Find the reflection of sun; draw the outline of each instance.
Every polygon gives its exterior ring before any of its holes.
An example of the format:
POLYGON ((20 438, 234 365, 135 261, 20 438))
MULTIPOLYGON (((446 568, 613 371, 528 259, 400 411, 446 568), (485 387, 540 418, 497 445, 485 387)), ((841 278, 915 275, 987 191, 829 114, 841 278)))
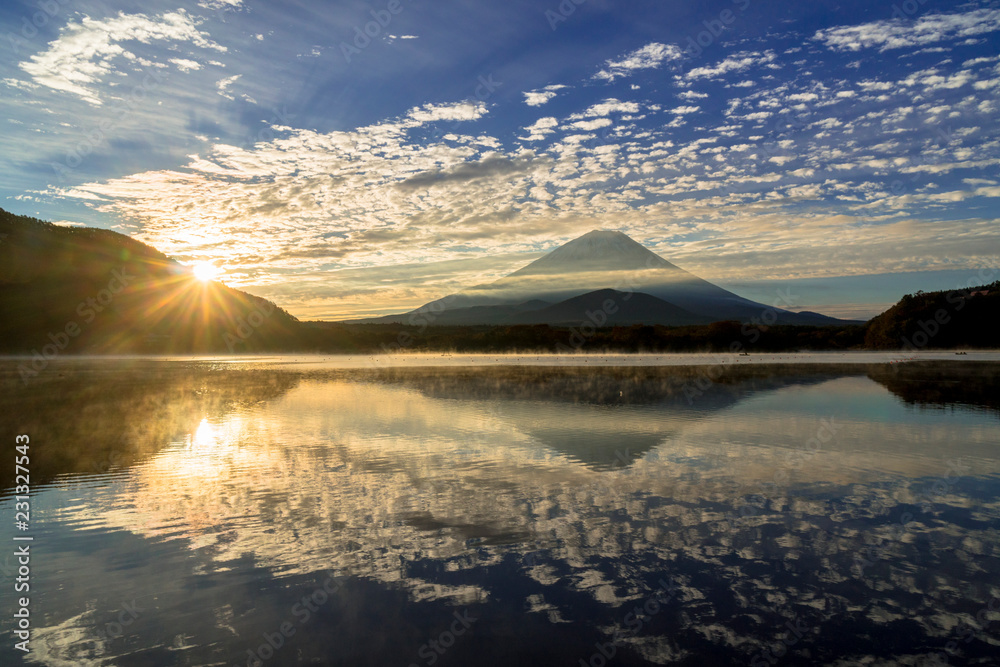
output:
POLYGON ((210 447, 215 443, 216 435, 215 429, 211 423, 205 418, 203 418, 193 436, 193 444, 199 449, 206 449, 210 447))
POLYGON ((195 277, 199 280, 206 282, 215 278, 221 274, 221 270, 216 267, 210 262, 201 262, 194 265, 192 270, 195 277))

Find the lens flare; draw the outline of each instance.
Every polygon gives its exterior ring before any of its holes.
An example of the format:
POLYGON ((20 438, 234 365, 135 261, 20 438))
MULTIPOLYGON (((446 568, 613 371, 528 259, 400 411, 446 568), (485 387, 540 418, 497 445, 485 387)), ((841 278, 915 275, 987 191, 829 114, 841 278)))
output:
POLYGON ((192 268, 193 273, 196 278, 201 281, 206 282, 214 279, 221 274, 221 270, 209 262, 202 262, 194 265, 192 268))

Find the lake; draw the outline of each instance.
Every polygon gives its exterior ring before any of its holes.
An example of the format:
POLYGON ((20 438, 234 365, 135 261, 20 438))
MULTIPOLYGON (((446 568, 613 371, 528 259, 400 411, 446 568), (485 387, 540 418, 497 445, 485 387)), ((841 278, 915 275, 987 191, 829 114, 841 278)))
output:
POLYGON ((2 665, 606 665, 999 664, 1000 640, 1000 355, 970 352, 966 358, 943 353, 905 362, 887 355, 773 356, 716 363, 708 356, 533 358, 484 357, 173 359, 56 359, 34 377, 21 378, 18 360, 0 361, 6 449, 1 462, 2 665), (30 435, 30 654, 14 651, 16 559, 14 437, 30 435))

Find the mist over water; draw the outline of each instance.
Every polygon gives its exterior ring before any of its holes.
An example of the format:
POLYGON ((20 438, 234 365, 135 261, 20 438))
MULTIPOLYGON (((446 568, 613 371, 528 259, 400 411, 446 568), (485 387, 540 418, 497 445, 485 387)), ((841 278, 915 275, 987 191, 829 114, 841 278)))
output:
MULTIPOLYGON (((32 662, 48 665, 338 665, 550 665, 991 664, 1000 649, 1000 363, 965 363, 607 367, 524 365, 340 367, 318 359, 290 361, 60 360, 25 386, 11 361, 0 363, 4 413, 31 439, 34 525, 32 662)), ((1 461, 4 485, 14 478, 12 460, 1 461)), ((10 544, 12 527, 3 525, 0 538, 10 544)), ((14 503, 7 485, 0 506, 14 503)))

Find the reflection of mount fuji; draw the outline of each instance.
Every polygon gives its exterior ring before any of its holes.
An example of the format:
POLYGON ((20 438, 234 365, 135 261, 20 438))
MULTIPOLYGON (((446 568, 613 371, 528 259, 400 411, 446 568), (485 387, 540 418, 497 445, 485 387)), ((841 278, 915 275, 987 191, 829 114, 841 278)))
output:
POLYGON ((707 387, 704 367, 623 368, 549 368, 511 367, 483 369, 392 369, 379 373, 379 380, 415 389, 428 398, 468 405, 485 405, 488 413, 552 451, 597 470, 626 467, 656 447, 680 435, 687 426, 732 407, 748 397, 793 386, 811 386, 841 375, 844 370, 808 369, 779 372, 763 367, 730 368, 707 387))
MULTIPOLYGON (((487 368, 406 368, 335 372, 335 378, 401 386, 452 406, 490 416, 555 452, 599 470, 622 467, 693 425, 756 395, 793 386, 808 387, 840 377, 870 377, 906 403, 921 406, 968 407, 1000 412, 995 371, 990 366, 923 364, 872 365, 733 366, 706 385, 706 367, 588 368, 491 367, 487 368)), ((15 372, 0 374, 9 410, 20 430, 35 433, 39 440, 59 441, 62 446, 37 462, 35 473, 46 482, 60 474, 92 474, 137 464, 153 456, 180 433, 194 429, 203 418, 220 419, 233 410, 261 406, 280 399, 306 379, 328 380, 327 375, 265 370, 220 373, 212 364, 168 367, 132 362, 128 372, 109 379, 94 372, 103 362, 65 368, 24 387, 15 372), (46 416, 58 405, 78 416, 66 422, 54 422, 46 416), (56 382, 63 393, 52 393, 56 382)), ((0 461, 0 472, 13 481, 12 459, 0 461)))
MULTIPOLYGON (((452 325, 503 325, 524 324, 577 325, 588 321, 598 326, 653 324, 677 326, 709 323, 724 320, 748 321, 762 316, 770 307, 741 297, 704 280, 672 264, 622 233, 596 230, 567 243, 519 270, 490 284, 480 285, 427 304, 411 312, 362 321, 368 322, 452 325)), ((836 319, 810 312, 795 313, 775 308, 779 324, 823 325, 843 323, 836 319)))

